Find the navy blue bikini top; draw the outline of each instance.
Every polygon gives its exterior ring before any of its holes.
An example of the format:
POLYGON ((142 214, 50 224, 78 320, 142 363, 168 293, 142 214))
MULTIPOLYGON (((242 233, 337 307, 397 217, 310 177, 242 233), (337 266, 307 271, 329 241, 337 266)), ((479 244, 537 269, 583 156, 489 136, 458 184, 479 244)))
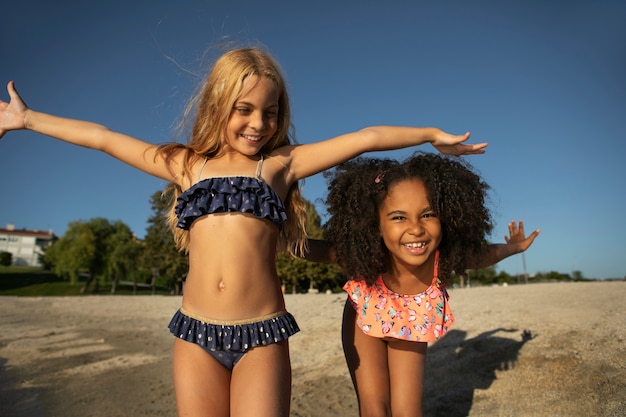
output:
MULTIPOLYGON (((270 186, 261 178, 261 172, 263 161, 263 156, 258 164, 255 177, 238 176, 224 177, 212 177, 200 180, 189 188, 181 193, 177 200, 175 212, 178 218, 177 227, 185 230, 189 230, 193 222, 200 217, 210 214, 231 212, 248 213, 256 217, 270 220, 280 229, 287 218, 283 202, 270 186)), ((200 170, 199 177, 207 161, 206 158, 200 170)))

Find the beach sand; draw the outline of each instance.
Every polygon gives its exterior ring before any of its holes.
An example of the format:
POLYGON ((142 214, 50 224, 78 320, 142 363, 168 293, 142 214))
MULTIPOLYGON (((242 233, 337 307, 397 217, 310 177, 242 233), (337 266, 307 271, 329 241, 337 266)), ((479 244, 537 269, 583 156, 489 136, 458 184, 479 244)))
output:
MULTIPOLYGON (((451 306, 457 321, 445 337, 429 346, 425 388, 425 416, 551 416, 592 416, 613 417, 626 416, 626 282, 613 282, 552 283, 451 290, 451 306)), ((75 297, 0 297, 0 417, 112 417, 175 416, 175 402, 171 372, 172 337, 166 326, 182 300, 177 296, 101 296, 75 297)), ((288 308, 298 321, 302 331, 290 339, 293 371, 292 417, 358 417, 356 398, 343 357, 340 338, 341 316, 345 300, 345 294, 290 294, 285 296, 288 308)))

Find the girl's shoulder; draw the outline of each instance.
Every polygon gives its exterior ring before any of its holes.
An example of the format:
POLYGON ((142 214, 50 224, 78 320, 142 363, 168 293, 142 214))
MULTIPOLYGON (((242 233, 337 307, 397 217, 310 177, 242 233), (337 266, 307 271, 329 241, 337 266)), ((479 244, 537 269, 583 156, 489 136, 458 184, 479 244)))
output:
POLYGON ((198 154, 186 145, 177 143, 173 143, 160 146, 159 149, 160 155, 166 162, 174 180, 172 181, 184 189, 190 187, 194 182, 194 173, 198 171, 200 166, 206 159, 203 155, 198 154))
POLYGON ((292 156, 293 151, 303 145, 293 144, 284 145, 274 149, 264 155, 267 159, 272 158, 277 160, 281 160, 283 163, 290 160, 292 156))

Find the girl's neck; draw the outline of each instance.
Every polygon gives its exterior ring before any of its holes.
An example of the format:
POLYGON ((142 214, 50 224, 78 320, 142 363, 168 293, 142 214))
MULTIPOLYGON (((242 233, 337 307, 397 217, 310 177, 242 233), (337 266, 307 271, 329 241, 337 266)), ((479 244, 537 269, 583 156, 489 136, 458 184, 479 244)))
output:
POLYGON ((253 155, 247 155, 229 147, 226 147, 223 149, 213 157, 209 158, 215 160, 236 161, 258 161, 261 157, 260 153, 253 155))
POLYGON ((383 280, 389 289, 400 294, 418 294, 425 291, 432 283, 434 278, 438 271, 438 262, 439 254, 437 250, 434 256, 429 257, 424 264, 417 266, 412 266, 396 263, 398 262, 389 262, 387 270, 383 275, 383 280))

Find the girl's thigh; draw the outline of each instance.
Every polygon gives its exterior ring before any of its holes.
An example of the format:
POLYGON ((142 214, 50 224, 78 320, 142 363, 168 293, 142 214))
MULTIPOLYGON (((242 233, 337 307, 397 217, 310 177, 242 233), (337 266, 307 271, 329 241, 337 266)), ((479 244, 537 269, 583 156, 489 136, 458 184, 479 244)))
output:
POLYGON ((232 373, 231 390, 231 416, 236 417, 253 415, 260 417, 288 417, 291 397, 291 369, 288 340, 254 348, 247 352, 235 366, 232 373))
POLYGON ((176 338, 174 343, 173 358, 173 372, 178 416, 183 417, 207 416, 226 417, 230 416, 230 390, 231 372, 198 345, 176 338))
POLYGON ((397 340, 388 343, 388 358, 390 381, 391 403, 392 416, 397 417, 420 417, 423 415, 422 404, 425 363, 426 359, 427 343, 421 342, 413 342, 397 340))
POLYGON ((390 415, 390 383, 387 353, 387 344, 384 340, 366 335, 356 324, 356 316, 352 305, 347 301, 344 311, 342 334, 344 353, 357 395, 361 417, 370 416, 385 416, 390 415))

